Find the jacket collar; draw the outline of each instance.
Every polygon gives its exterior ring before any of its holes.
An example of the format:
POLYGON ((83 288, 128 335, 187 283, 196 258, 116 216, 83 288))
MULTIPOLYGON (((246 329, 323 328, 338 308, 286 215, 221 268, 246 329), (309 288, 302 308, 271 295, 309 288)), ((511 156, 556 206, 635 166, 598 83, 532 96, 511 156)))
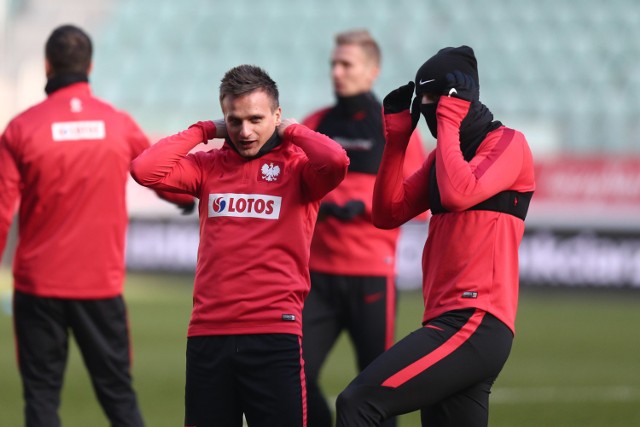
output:
POLYGON ((74 83, 59 89, 49 94, 48 93, 48 97, 62 97, 92 95, 90 84, 83 82, 78 83, 74 83))
POLYGON ((248 161, 261 157, 270 152, 276 148, 281 145, 282 141, 276 130, 265 144, 261 147, 259 151, 255 156, 249 157, 245 157, 240 155, 237 149, 233 143, 229 139, 225 139, 225 145, 229 147, 232 151, 236 152, 239 156, 248 161))
POLYGON ((83 83, 88 84, 89 80, 87 74, 83 73, 65 73, 63 74, 55 75, 48 78, 45 88, 46 95, 50 95, 60 90, 79 83, 83 83))

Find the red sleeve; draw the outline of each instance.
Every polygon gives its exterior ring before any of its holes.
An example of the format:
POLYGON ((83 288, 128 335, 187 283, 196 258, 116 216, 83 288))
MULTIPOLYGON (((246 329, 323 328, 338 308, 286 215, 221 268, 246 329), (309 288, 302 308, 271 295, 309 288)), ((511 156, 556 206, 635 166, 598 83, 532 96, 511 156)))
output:
POLYGON ((131 175, 141 185, 158 190, 164 190, 172 192, 181 192, 197 196, 201 183, 201 170, 195 155, 188 155, 189 151, 202 141, 202 130, 197 127, 193 127, 176 134, 162 139, 147 149, 131 163, 131 175))
MULTIPOLYGON (((123 113, 125 117, 127 130, 126 134, 128 138, 129 144, 131 151, 132 160, 139 156, 143 151, 150 147, 150 142, 148 138, 142 130, 132 118, 128 114, 123 113)), ((155 192, 160 198, 168 202, 178 205, 187 205, 195 201, 193 197, 189 195, 160 190, 156 188, 155 192)))
POLYGON ((340 184, 346 175, 349 163, 349 159, 344 149, 338 144, 327 136, 311 130, 304 125, 294 124, 287 127, 284 135, 304 151, 308 159, 308 163, 304 167, 302 174, 305 191, 310 200, 318 200, 340 184))
POLYGON ((10 131, 11 127, 10 125, 5 132, 0 138, 0 174, 0 259, 4 250, 8 233, 18 205, 20 190, 20 184, 21 180, 19 171, 15 160, 9 146, 10 131))
POLYGON ((174 204, 178 206, 189 205, 195 202, 194 196, 187 194, 183 193, 179 193, 167 191, 157 190, 156 188, 155 192, 157 196, 166 201, 174 204))
POLYGON ((405 178, 411 175, 421 167, 426 159, 426 155, 419 132, 417 129, 411 135, 406 151, 405 160, 403 166, 403 171, 405 178))
POLYGON ((411 137, 411 119, 408 111, 384 116, 385 137, 386 143, 374 188, 373 201, 373 223, 380 228, 395 228, 428 209, 428 197, 429 169, 433 162, 434 156, 433 151, 419 169, 405 180, 403 171, 407 150, 407 146, 411 137))
MULTIPOLYGON (((466 162, 460 149, 459 134, 460 124, 468 112, 470 105, 468 101, 450 97, 442 97, 437 108, 438 132, 436 155, 436 171, 442 206, 451 211, 461 211, 475 205, 504 190, 511 189, 521 172, 523 163, 523 144, 512 143, 515 131, 504 127, 489 134, 479 147, 474 158, 470 162, 466 162)), ((519 132, 518 137, 523 138, 519 132)))
MULTIPOLYGON (((405 157, 403 168, 404 178, 406 179, 423 166, 423 165, 426 160, 426 156, 422 140, 420 136, 420 133, 416 128, 410 138, 405 157)), ((420 221, 426 221, 428 218, 427 212, 423 212, 413 219, 420 221)))

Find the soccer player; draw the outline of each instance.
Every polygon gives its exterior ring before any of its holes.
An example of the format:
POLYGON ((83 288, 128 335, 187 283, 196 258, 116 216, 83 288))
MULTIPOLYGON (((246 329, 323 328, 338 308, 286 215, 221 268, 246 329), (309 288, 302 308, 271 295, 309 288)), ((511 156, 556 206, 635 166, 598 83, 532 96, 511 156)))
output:
MULTIPOLYGON (((13 305, 18 362, 23 386, 26 425, 30 427, 59 426, 58 406, 68 352, 69 331, 76 338, 98 399, 113 426, 142 426, 143 422, 132 385, 128 322, 123 296, 125 235, 128 219, 125 203, 125 190, 131 160, 149 146, 149 141, 131 117, 92 95, 88 79, 92 64, 92 44, 88 35, 78 27, 67 25, 54 29, 47 41, 45 48, 46 91, 48 98, 15 117, 8 125, 0 139, 0 254, 4 248, 9 228, 19 200, 19 231, 13 269, 15 291, 13 305)), ((162 195, 189 211, 194 205, 194 197, 167 193, 162 195)))
MULTIPOLYGON (((312 241, 310 264, 312 286, 303 311, 303 347, 307 379, 309 427, 332 427, 332 412, 319 387, 318 378, 324 361, 343 330, 348 332, 354 346, 358 369, 362 369, 394 343, 396 298, 395 275, 395 258, 399 229, 385 230, 374 227, 371 217, 371 209, 374 184, 385 144, 382 119, 382 105, 371 91, 380 70, 380 48, 367 30, 350 30, 336 35, 331 61, 331 72, 336 100, 335 105, 315 112, 302 122, 308 126, 330 137, 342 145, 350 159, 349 169, 345 180, 321 201, 319 218, 312 241)), ((426 159, 418 131, 414 131, 410 139, 408 161, 402 166, 406 177, 416 171, 426 159)), ((384 426, 395 426, 395 419, 390 419, 384 426)))
POLYGON ((518 295, 518 247, 524 233, 524 221, 535 184, 531 151, 523 134, 494 120, 491 111, 479 101, 479 82, 476 58, 471 47, 443 48, 421 66, 412 82, 389 93, 383 100, 386 144, 373 198, 374 224, 384 228, 396 227, 430 208, 432 215, 423 255, 423 284, 424 306, 423 327, 410 334, 376 359, 339 395, 337 403, 338 427, 378 426, 389 417, 420 409, 423 426, 487 426, 490 388, 508 358, 513 338, 518 295), (421 112, 438 143, 421 169, 407 179, 402 179, 402 168, 409 139, 421 112))
POLYGON ((345 176, 350 161, 343 149, 328 137, 282 116, 277 85, 264 70, 256 66, 240 65, 228 71, 221 81, 219 98, 224 118, 213 121, 202 121, 177 134, 161 140, 132 162, 132 174, 139 183, 153 188, 187 193, 200 199, 200 236, 191 321, 188 329, 186 378, 185 425, 202 427, 219 426, 241 426, 243 413, 250 427, 300 427, 306 425, 305 379, 301 352, 302 306, 310 287, 308 267, 309 248, 321 198, 338 185, 345 176), (194 154, 187 154, 195 145, 215 138, 226 138, 222 148, 194 154))

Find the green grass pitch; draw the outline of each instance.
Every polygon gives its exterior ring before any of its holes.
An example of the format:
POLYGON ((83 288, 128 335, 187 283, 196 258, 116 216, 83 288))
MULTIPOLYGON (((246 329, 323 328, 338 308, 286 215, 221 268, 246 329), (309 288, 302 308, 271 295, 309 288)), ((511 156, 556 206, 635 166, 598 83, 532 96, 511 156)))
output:
MULTIPOLYGON (((521 295, 516 338, 510 359, 493 389, 489 424, 494 427, 560 426, 565 427, 628 427, 640 425, 640 291, 546 290, 524 289, 521 295)), ((191 301, 191 276, 161 276, 129 274, 126 293, 133 337, 134 362, 133 375, 144 416, 149 427, 182 427, 186 333, 191 301)), ((64 427, 107 427, 108 423, 97 403, 77 349, 73 343, 63 391, 61 414, 64 427)), ((0 309, 0 427, 18 427, 23 425, 21 387, 16 367, 11 317, 0 309)), ((349 342, 343 336, 332 353, 322 375, 322 383, 327 394, 335 397, 355 374, 354 363, 349 342)), ((399 296, 398 338, 419 327, 422 309, 420 292, 406 291, 399 296)), ((11 280, 6 271, 0 275, 0 291, 6 305, 11 280)), ((400 416, 400 427, 420 426, 418 413, 400 416)))

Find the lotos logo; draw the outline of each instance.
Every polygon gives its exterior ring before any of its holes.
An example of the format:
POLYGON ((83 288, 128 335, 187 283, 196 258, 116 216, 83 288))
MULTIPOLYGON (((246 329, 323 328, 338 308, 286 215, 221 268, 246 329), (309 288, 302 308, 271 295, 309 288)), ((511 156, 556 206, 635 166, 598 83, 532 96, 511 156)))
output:
POLYGON ((227 204, 224 198, 223 197, 219 197, 213 200, 213 202, 212 207, 213 211, 218 213, 224 211, 225 208, 227 204))
POLYGON ((210 194, 208 202, 208 217, 239 217, 269 219, 278 219, 281 206, 281 197, 268 195, 256 194, 246 194, 225 193, 221 194, 210 194))

